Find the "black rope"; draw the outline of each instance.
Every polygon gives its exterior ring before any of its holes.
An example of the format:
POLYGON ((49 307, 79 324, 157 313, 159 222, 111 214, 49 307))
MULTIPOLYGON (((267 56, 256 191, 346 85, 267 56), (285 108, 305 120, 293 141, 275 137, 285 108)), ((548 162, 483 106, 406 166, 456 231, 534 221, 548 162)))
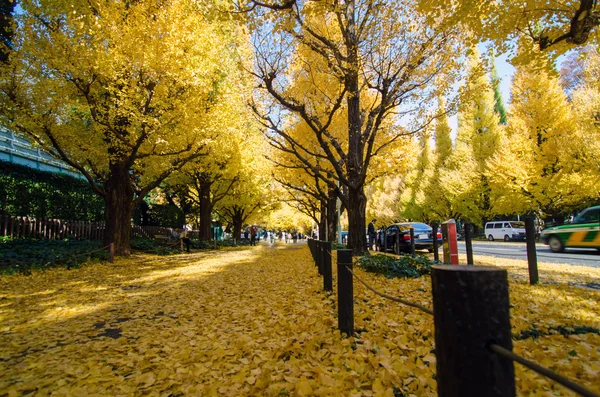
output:
POLYGON ((600 397, 600 396, 585 388, 556 373, 551 370, 534 363, 518 355, 507 349, 495 344, 490 344, 489 347, 493 352, 507 359, 513 360, 534 371, 551 379, 565 387, 585 397, 600 397))
POLYGON ((368 289, 377 295, 390 300, 412 307, 416 308, 428 314, 433 315, 433 311, 424 306, 399 298, 387 295, 377 291, 373 288, 367 284, 357 276, 351 270, 347 268, 348 271, 360 282, 368 289))
MULTIPOLYGON (((565 387, 585 397, 600 397, 591 391, 548 369, 532 362, 518 355, 507 349, 495 344, 491 344, 489 347, 491 351, 505 358, 515 361, 536 372, 551 379, 565 387)), ((390 296, 382 293, 374 289, 361 279, 351 270, 348 267, 347 270, 360 282, 368 289, 374 293, 384 298, 416 308, 428 314, 433 315, 433 311, 423 306, 403 299, 390 296)))

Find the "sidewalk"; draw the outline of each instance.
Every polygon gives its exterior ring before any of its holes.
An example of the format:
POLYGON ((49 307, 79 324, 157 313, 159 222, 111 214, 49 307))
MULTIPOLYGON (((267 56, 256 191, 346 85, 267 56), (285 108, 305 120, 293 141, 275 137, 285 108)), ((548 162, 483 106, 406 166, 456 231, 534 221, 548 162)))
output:
MULTIPOLYGON (((273 396, 284 395, 351 396, 436 396, 434 340, 431 318, 411 308, 384 300, 355 284, 355 337, 343 338, 338 332, 335 294, 325 294, 306 244, 262 244, 258 246, 162 257, 140 256, 118 261, 113 265, 92 265, 76 270, 54 269, 29 276, 8 276, 0 278, 0 395, 20 395, 87 396, 92 395, 113 396, 273 396)), ((530 286, 511 281, 510 292, 513 333, 522 333, 536 326, 542 331, 551 325, 585 324, 590 327, 600 327, 600 293, 562 286, 530 286)), ((593 333, 567 336, 542 334, 538 337, 515 341, 515 352, 543 360, 543 364, 586 385, 594 385, 600 365, 600 336, 593 333)), ((390 279, 356 270, 377 290, 426 305, 431 305, 430 278, 390 279)), ((550 392, 565 396, 564 389, 517 366, 519 394, 550 392)))

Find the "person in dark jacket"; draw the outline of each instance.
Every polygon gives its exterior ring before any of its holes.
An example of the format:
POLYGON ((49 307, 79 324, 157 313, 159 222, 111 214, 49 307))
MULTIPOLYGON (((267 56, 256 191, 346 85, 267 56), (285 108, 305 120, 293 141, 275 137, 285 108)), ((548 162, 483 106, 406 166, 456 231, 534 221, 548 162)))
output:
POLYGON ((368 246, 368 250, 372 250, 373 245, 377 234, 375 227, 375 225, 376 219, 374 219, 369 223, 368 228, 368 239, 369 237, 368 246))

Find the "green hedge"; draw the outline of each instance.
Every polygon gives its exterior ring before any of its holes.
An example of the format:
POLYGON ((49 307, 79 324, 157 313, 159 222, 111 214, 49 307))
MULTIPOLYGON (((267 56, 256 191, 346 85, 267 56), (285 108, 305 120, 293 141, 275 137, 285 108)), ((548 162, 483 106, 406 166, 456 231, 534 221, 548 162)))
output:
POLYGON ((102 246, 100 241, 93 241, 57 240, 52 241, 44 240, 20 239, 11 239, 7 237, 0 237, 0 274, 20 272, 28 274, 34 269, 41 270, 56 267, 74 268, 86 263, 95 263, 109 260, 107 250, 100 250, 102 246))
POLYGON ((39 218, 90 221, 99 221, 104 219, 104 202, 102 198, 94 193, 88 182, 68 175, 39 171, 28 167, 0 161, 0 211, 5 214, 13 216, 23 216, 39 218))
POLYGON ((437 264, 424 256, 418 255, 414 257, 407 255, 403 255, 399 257, 395 257, 381 254, 375 255, 368 254, 357 260, 359 266, 366 271, 381 274, 391 278, 397 277, 410 278, 417 278, 423 275, 430 274, 432 265, 437 264))

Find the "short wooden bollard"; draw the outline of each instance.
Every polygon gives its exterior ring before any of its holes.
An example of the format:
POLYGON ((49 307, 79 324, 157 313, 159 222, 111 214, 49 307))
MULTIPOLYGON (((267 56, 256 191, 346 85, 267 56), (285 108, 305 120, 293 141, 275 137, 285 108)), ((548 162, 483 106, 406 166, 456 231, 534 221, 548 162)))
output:
POLYGON ((332 242, 323 242, 323 260, 322 264, 323 276, 323 286, 325 291, 332 291, 332 257, 331 255, 332 251, 331 246, 332 248, 332 242))
POLYGON ((413 258, 416 254, 415 245, 415 239, 414 230, 412 227, 410 230, 410 244, 411 256, 413 256, 413 258))
POLYGON ((529 276, 531 285, 537 284, 539 282, 539 278, 537 262, 537 257, 535 237, 536 231, 535 232, 534 216, 527 216, 525 219, 525 225, 526 239, 527 253, 529 276))
POLYGON ((489 350, 489 344, 496 344, 512 351, 512 344, 510 323, 507 274, 506 270, 492 267, 445 265, 432 266, 432 287, 435 333, 435 341, 438 397, 477 397, 481 396, 508 397, 515 396, 515 382, 513 362, 497 355, 489 350))
POLYGON ((324 251, 323 241, 318 241, 317 244, 317 253, 318 267, 318 271, 319 275, 323 275, 324 251))
POLYGON ((309 249, 312 257, 313 261, 315 261, 315 265, 317 265, 315 247, 315 240, 313 239, 309 239, 308 242, 309 249))
POLYGON ((466 250, 467 260, 467 264, 469 265, 473 265, 474 263, 473 255, 472 240, 471 225, 469 222, 465 222, 464 227, 464 233, 466 250))
POLYGON ((115 249, 114 243, 110 243, 109 246, 109 261, 110 263, 114 263, 115 249))
POLYGON ((183 239, 180 239, 180 252, 182 252, 183 254, 184 250, 184 246, 183 239))
POLYGON ((337 250, 337 265, 338 287, 338 327, 341 333, 345 333, 347 336, 351 336, 354 332, 353 299, 353 278, 352 273, 347 270, 352 270, 352 250, 337 250))
POLYGON ((400 231, 398 230, 395 237, 396 242, 395 243, 395 254, 400 255, 400 231))

